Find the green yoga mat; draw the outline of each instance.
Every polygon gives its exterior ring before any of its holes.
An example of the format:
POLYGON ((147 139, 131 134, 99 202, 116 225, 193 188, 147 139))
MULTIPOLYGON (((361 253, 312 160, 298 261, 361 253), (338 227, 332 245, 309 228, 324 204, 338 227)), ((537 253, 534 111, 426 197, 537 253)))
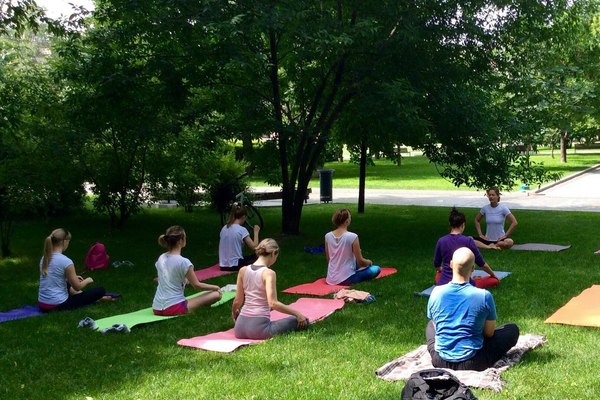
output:
MULTIPOLYGON (((151 307, 124 314, 103 318, 96 321, 99 331, 105 328, 107 328, 115 324, 124 324, 128 327, 131 328, 136 325, 160 321, 172 318, 175 318, 181 316, 160 316, 154 315, 151 307)), ((233 299, 236 293, 232 291, 222 292, 222 296, 221 300, 211 305, 212 308, 223 304, 233 299)), ((199 292, 185 298, 189 300, 206 292, 199 292)))

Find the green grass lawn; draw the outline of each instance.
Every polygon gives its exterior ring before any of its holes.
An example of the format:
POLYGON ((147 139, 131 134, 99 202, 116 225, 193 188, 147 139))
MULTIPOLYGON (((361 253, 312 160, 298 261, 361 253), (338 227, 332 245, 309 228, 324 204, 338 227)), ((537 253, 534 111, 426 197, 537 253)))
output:
MULTIPOLYGON (((350 304, 305 332, 285 335, 256 346, 245 347, 227 355, 176 346, 176 340, 231 328, 230 303, 214 309, 201 309, 187 316, 133 328, 129 335, 108 335, 77 328, 78 321, 87 316, 97 319, 150 306, 154 292, 155 261, 161 252, 156 239, 171 224, 182 224, 188 233, 188 245, 184 252, 198 268, 216 263, 219 216, 202 209, 188 215, 179 210, 151 209, 129 222, 123 230, 111 230, 102 218, 84 215, 55 220, 19 223, 12 243, 16 258, 0 260, 0 309, 5 310, 36 302, 38 281, 37 265, 45 236, 55 227, 66 227, 74 236, 67 253, 80 267, 87 249, 95 240, 105 243, 112 260, 132 260, 134 268, 113 268, 87 273, 111 292, 122 293, 120 301, 0 324, 0 367, 2 371, 1 399, 399 399, 403 382, 384 382, 373 375, 376 368, 424 343, 426 299, 412 296, 414 292, 431 285, 433 278, 432 256, 436 240, 447 232, 447 208, 367 205, 365 215, 354 215, 351 229, 359 234, 365 255, 383 266, 398 267, 398 274, 356 286, 374 294, 378 300, 368 305, 350 304)), ((498 309, 498 323, 516 322, 524 333, 545 334, 548 344, 525 355, 521 363, 501 375, 508 382, 503 393, 474 390, 479 399, 591 399, 600 395, 598 329, 543 324, 544 319, 584 289, 600 281, 599 256, 592 253, 600 247, 598 236, 600 213, 518 211, 519 226, 514 236, 517 242, 542 242, 573 245, 569 250, 558 253, 503 251, 484 251, 484 256, 493 269, 513 272, 492 290, 498 309)), ((300 237, 279 236, 279 208, 262 209, 267 224, 260 237, 274 236, 280 243, 282 252, 276 265, 279 290, 324 276, 326 268, 324 257, 303 252, 303 246, 318 246, 331 226, 330 217, 337 205, 315 205, 304 208, 300 237)), ((221 286, 233 282, 234 276, 224 276, 208 281, 221 286)), ((280 301, 292 303, 298 296, 279 293, 280 301)), ((472 221, 477 209, 465 209, 468 221, 472 221)), ((471 223, 466 233, 475 233, 471 223)))
MULTIPOLYGON (((458 188, 451 182, 441 177, 434 164, 430 163, 426 157, 420 156, 404 157, 400 167, 388 160, 375 160, 375 166, 367 166, 366 175, 366 189, 399 189, 422 190, 474 190, 464 186, 458 188)), ((565 176, 587 168, 600 162, 600 154, 569 154, 567 164, 561 164, 557 154, 553 159, 549 154, 532 156, 532 160, 545 165, 551 172, 560 172, 565 176)), ((326 163, 324 168, 333 169, 334 188, 358 188, 359 165, 346 161, 342 163, 338 162, 326 163)), ((253 186, 266 186, 260 177, 255 177, 249 182, 253 186)), ((319 181, 318 176, 312 179, 309 186, 313 188, 319 188, 319 181)))

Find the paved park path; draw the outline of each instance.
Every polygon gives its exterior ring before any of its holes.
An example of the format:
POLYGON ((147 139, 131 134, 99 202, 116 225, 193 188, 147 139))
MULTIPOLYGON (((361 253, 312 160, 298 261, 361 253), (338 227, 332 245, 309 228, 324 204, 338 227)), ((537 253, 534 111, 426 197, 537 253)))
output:
MULTIPOLYGON (((539 190, 504 192, 500 200, 511 209, 546 210, 562 210, 600 212, 600 164, 593 167, 566 177, 559 181, 543 187, 539 190)), ((392 190, 366 189, 365 194, 365 202, 371 204, 410 205, 450 207, 454 206, 459 207, 479 208, 488 203, 484 191, 441 191, 419 190, 392 190)), ((358 189, 341 189, 335 188, 335 178, 333 184, 333 203, 358 203, 358 189)), ((308 204, 316 204, 320 202, 319 188, 317 187, 310 196, 308 204)), ((258 206, 281 206, 281 200, 257 202, 258 206)), ((273 188, 256 187, 254 192, 273 191, 273 188)))

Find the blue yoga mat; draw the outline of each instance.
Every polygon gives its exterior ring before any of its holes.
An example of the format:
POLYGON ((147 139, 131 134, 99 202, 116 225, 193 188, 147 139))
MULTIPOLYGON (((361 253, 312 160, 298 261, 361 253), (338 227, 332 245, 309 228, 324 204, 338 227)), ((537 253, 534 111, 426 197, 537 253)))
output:
POLYGON ((0 312, 0 323, 8 321, 22 319, 30 317, 37 316, 45 315, 46 313, 42 312, 37 305, 27 305, 22 307, 14 309, 4 312, 0 312))
MULTIPOLYGON (((417 296, 429 297, 431 294, 431 292, 435 286, 435 284, 420 292, 413 293, 417 296)), ((500 271, 494 271, 494 272, 500 281, 501 280, 510 274, 512 274, 510 272, 500 271)), ((481 270, 476 270, 472 273, 472 277, 476 277, 478 276, 485 277, 489 275, 485 272, 481 270)))

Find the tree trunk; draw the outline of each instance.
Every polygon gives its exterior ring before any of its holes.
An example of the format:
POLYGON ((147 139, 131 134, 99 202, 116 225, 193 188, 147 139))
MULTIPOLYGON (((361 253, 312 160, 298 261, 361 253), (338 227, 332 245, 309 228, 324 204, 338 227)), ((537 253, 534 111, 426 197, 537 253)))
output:
POLYGON ((1 249, 1 257, 7 257, 11 256, 10 245, 10 238, 12 234, 13 227, 13 223, 12 219, 8 218, 0 222, 1 249))
POLYGON ((244 161, 249 162, 246 172, 251 174, 253 171, 253 167, 252 163, 253 155, 254 148, 253 147, 252 135, 248 133, 244 133, 242 136, 242 143, 243 157, 244 161))
POLYGON ((360 160, 359 183, 358 211, 358 213, 364 213, 365 207, 365 191, 366 169, 367 151, 367 147, 366 138, 361 139, 360 150, 360 160))
POLYGON ((290 235, 299 235, 299 229, 300 219, 299 212, 301 213, 301 206, 299 211, 298 207, 294 204, 293 199, 294 195, 293 192, 287 194, 284 190, 283 197, 285 202, 287 196, 287 203, 292 205, 286 207, 282 207, 282 233, 290 235))
POLYGON ((308 180, 305 181, 301 180, 298 183, 298 187, 295 191, 293 187, 289 190, 283 192, 283 198, 287 197, 287 207, 282 207, 282 233, 289 235, 297 235, 301 232, 299 228, 300 224, 305 195, 308 185, 308 180))
POLYGON ((560 132, 560 162, 563 163, 567 163, 567 147, 568 131, 562 130, 560 132))

